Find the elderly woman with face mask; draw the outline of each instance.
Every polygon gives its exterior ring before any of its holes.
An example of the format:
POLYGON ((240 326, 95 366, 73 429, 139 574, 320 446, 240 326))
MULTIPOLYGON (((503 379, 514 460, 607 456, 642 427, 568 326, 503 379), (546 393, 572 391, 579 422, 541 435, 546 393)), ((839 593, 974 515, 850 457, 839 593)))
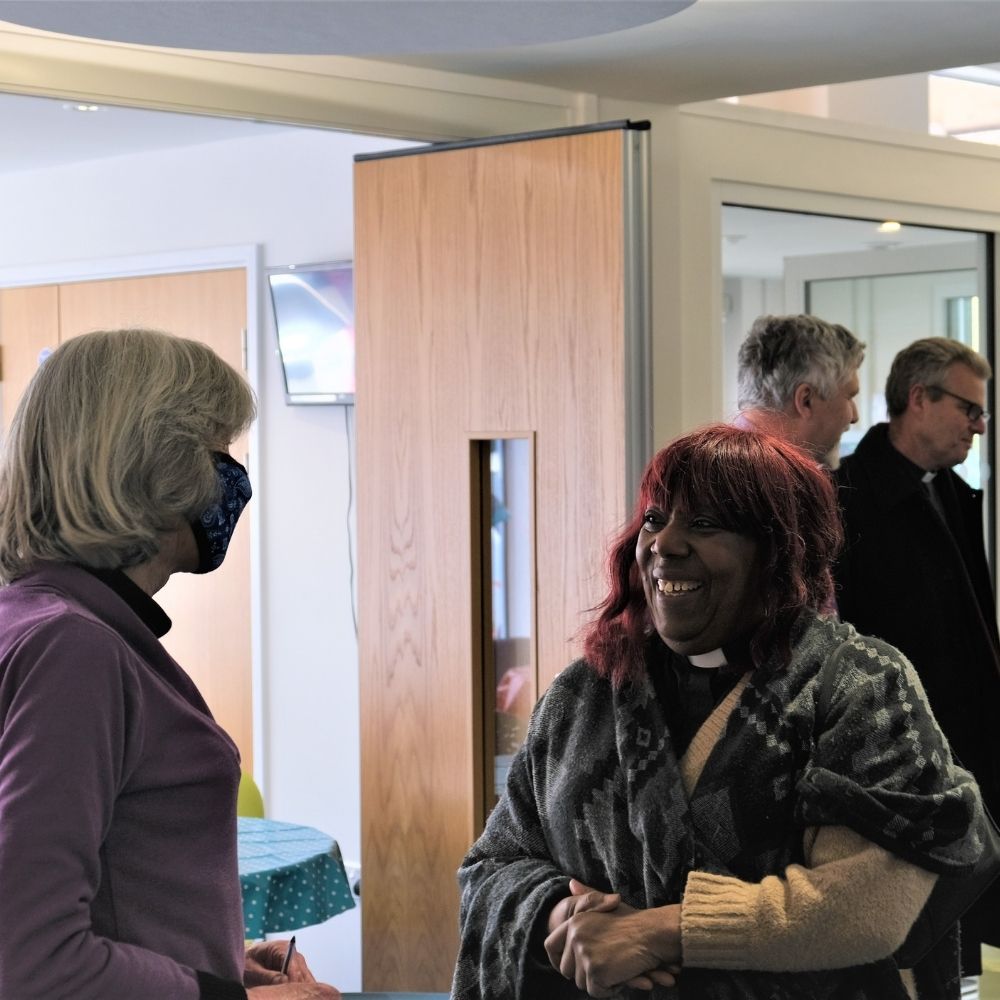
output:
MULTIPOLYGON (((522 1000, 643 995, 738 1000, 903 1000, 919 987, 895 958, 938 881, 969 871, 982 853, 982 842, 969 832, 982 818, 978 788, 953 761, 912 668, 897 650, 819 612, 831 605, 831 565, 841 538, 832 485, 816 463, 791 445, 756 432, 718 425, 681 437, 655 456, 644 474, 634 515, 613 543, 609 560, 610 590, 585 634, 584 657, 559 675, 536 708, 525 743, 515 759, 505 793, 461 868, 461 941, 452 994, 454 1000, 522 1000)), ((957 953, 952 939, 944 948, 954 965, 947 991, 957 984, 957 953)))
POLYGON ((316 983, 300 955, 280 974, 286 943, 273 941, 245 951, 236 852, 236 800, 241 767, 236 746, 214 720, 196 686, 158 641, 171 624, 152 597, 175 572, 207 573, 221 564, 237 520, 252 492, 246 471, 226 450, 254 416, 254 398, 241 376, 200 343, 143 329, 87 334, 64 343, 42 364, 17 409, 0 464, 0 726, 0 997, 12 1000, 192 1000, 220 998, 291 1000, 339 997, 337 990, 316 983))

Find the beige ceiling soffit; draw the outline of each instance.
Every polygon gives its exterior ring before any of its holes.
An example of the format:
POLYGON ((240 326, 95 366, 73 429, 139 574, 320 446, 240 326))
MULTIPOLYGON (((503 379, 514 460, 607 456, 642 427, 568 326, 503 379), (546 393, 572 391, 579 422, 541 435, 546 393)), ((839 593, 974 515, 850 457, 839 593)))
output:
POLYGON ((0 29, 0 90, 31 95, 74 98, 126 106, 293 123, 430 140, 464 138, 566 126, 576 124, 577 93, 525 84, 510 85, 441 71, 409 70, 368 60, 331 57, 323 72, 265 67, 229 58, 218 59, 195 53, 159 51, 142 47, 48 36, 2 25, 0 29))

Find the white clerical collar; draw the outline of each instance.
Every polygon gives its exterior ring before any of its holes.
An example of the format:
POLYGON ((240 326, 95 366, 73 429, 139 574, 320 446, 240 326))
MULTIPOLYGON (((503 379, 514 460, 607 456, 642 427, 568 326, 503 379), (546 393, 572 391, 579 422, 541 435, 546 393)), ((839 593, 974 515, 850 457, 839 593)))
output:
POLYGON ((724 651, 721 647, 705 653, 688 656, 687 658, 691 665, 703 669, 713 669, 725 666, 727 662, 724 651))

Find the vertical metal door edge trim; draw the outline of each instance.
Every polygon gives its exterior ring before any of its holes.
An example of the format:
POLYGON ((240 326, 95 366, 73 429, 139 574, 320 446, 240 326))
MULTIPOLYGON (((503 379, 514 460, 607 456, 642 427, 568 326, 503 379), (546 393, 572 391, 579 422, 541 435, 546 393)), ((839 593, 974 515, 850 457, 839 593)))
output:
POLYGON ((642 472, 652 453, 652 383, 650 273, 650 182, 648 130, 626 129, 623 133, 624 319, 625 485, 625 516, 632 510, 642 472))
MULTIPOLYGON (((997 351, 997 289, 998 275, 996 269, 996 234, 980 232, 977 249, 977 288, 982 291, 981 318, 981 351, 995 371, 997 351)), ((983 452, 986 463, 984 483, 985 495, 984 509, 986 513, 985 533, 987 561, 993 586, 996 594, 998 569, 997 506, 1000 501, 995 473, 998 449, 997 440, 997 427, 988 425, 983 452)), ((987 406, 996 413, 997 399, 995 381, 990 379, 987 386, 987 406)))

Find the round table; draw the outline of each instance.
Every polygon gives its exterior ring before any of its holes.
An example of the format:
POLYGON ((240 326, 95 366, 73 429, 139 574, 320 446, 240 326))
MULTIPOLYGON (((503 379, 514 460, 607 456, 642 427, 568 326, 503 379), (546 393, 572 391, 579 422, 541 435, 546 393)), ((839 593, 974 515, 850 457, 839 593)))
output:
POLYGON ((284 932, 320 923, 355 906, 354 900, 338 845, 331 837, 313 828, 266 819, 238 817, 238 855, 244 914, 245 936, 249 939, 262 939, 266 934, 284 932))

